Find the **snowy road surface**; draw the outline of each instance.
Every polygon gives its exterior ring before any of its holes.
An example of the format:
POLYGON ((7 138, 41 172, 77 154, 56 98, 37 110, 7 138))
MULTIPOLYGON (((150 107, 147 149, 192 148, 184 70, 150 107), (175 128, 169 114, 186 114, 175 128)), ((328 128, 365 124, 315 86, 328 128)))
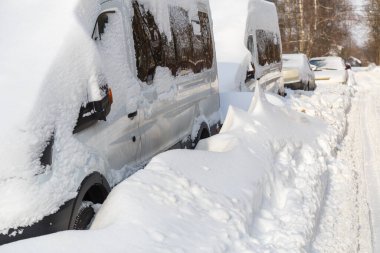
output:
POLYGON ((358 112, 357 119, 360 123, 361 133, 360 131, 361 146, 357 147, 362 149, 363 153, 363 166, 365 174, 365 178, 367 187, 368 199, 372 237, 371 238, 373 245, 373 252, 380 252, 380 68, 378 71, 368 72, 361 72, 357 74, 357 77, 360 82, 360 89, 357 98, 357 102, 360 108, 358 112))
POLYGON ((154 158, 148 167, 117 186, 101 208, 90 230, 86 231, 69 231, 18 242, 0 247, 0 252, 53 252, 136 252, 147 253, 160 252, 207 253, 211 252, 230 253, 278 252, 343 253, 353 252, 364 253, 380 252, 380 68, 360 71, 356 73, 357 86, 352 87, 340 85, 320 85, 315 92, 288 91, 288 98, 266 99, 263 95, 251 110, 231 109, 220 134, 201 142, 196 151, 180 150, 167 152, 154 158))

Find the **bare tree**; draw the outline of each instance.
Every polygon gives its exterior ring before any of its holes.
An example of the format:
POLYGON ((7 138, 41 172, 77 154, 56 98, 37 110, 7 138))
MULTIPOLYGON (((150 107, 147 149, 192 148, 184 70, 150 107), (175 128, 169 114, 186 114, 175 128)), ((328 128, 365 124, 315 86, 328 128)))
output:
POLYGON ((283 51, 288 53, 295 52, 301 52, 311 56, 319 56, 333 54, 341 55, 344 50, 349 44, 351 40, 351 35, 348 22, 354 18, 352 6, 349 0, 277 0, 276 2, 278 9, 281 33, 283 40, 283 51))
POLYGON ((380 0, 368 0, 368 4, 366 8, 368 25, 369 29, 369 36, 368 40, 366 44, 366 53, 369 61, 377 63, 379 66, 380 62, 380 0))

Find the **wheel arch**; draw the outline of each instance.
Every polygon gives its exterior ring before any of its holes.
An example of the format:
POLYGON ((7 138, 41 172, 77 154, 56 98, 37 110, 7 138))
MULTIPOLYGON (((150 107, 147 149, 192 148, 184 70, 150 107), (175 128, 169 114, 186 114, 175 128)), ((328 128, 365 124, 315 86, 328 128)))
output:
POLYGON ((89 175, 82 181, 81 185, 78 190, 78 194, 74 201, 73 207, 71 213, 68 229, 73 229, 75 218, 80 208, 82 201, 84 200, 99 204, 103 203, 108 195, 110 193, 111 189, 105 177, 98 172, 94 172, 89 175))
POLYGON ((198 129, 197 134, 194 140, 193 141, 193 148, 197 145, 200 140, 207 138, 211 136, 211 131, 209 126, 204 120, 200 125, 198 129))

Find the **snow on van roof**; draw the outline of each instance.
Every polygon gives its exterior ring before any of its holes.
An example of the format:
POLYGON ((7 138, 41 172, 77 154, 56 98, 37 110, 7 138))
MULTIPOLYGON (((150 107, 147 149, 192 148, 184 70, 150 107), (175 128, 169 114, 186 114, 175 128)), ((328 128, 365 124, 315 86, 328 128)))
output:
POLYGON ((254 25, 256 29, 260 29, 279 32, 278 19, 277 11, 275 6, 273 2, 271 2, 264 0, 250 0, 249 3, 249 13, 254 13, 254 15, 249 15, 248 18, 249 22, 254 25))

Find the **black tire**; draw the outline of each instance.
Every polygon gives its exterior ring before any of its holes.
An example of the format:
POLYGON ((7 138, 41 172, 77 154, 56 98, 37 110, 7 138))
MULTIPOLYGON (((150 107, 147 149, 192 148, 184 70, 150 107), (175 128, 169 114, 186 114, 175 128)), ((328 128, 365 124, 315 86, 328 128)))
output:
POLYGON ((87 202, 82 202, 82 204, 76 216, 74 221, 73 228, 75 230, 87 230, 91 222, 95 215, 95 212, 92 206, 92 205, 87 202))
POLYGON ((201 125, 196 138, 192 144, 192 148, 195 148, 199 141, 203 139, 209 138, 211 136, 208 125, 204 122, 201 125))
POLYGON ((94 215, 94 210, 82 210, 88 207, 92 208, 93 204, 102 204, 107 197, 109 192, 111 191, 110 187, 106 179, 98 172, 94 172, 86 177, 82 182, 78 190, 78 194, 74 201, 72 205, 72 209, 67 229, 71 230, 76 229, 86 229, 86 227, 82 224, 89 223, 94 215))

